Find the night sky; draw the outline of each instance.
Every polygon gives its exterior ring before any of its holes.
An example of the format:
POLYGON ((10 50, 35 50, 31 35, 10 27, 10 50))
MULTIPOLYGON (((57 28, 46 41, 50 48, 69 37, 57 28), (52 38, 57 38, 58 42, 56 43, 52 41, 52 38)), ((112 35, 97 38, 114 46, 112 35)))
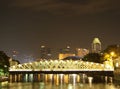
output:
POLYGON ((102 49, 105 49, 108 45, 115 44, 120 44, 120 0, 0 0, 0 50, 4 51, 9 54, 14 50, 18 51, 20 54, 33 55, 37 57, 39 57, 40 53, 40 45, 44 45, 55 50, 58 50, 67 46, 68 44, 72 49, 79 48, 85 48, 90 49, 91 47, 91 43, 94 37, 99 37, 102 44, 102 49))

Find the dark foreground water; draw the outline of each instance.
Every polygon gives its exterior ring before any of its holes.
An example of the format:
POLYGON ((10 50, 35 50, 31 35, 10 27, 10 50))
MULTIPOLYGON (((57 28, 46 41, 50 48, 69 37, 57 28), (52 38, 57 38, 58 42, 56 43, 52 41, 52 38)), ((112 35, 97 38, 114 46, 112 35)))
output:
POLYGON ((8 83, 8 85, 1 87, 0 88, 1 89, 120 89, 120 85, 119 84, 109 83, 96 83, 88 84, 90 83, 83 84, 83 83, 69 84, 62 84, 58 85, 50 83, 44 84, 46 83, 40 82, 38 83, 8 83))

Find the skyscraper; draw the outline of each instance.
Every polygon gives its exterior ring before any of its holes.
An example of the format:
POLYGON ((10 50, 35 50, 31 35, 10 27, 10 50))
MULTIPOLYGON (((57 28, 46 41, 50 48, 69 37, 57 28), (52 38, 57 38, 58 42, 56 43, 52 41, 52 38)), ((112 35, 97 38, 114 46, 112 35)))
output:
POLYGON ((92 44, 92 52, 95 53, 100 53, 101 49, 101 43, 99 39, 100 38, 94 38, 92 44))
POLYGON ((84 48, 76 48, 76 55, 82 57, 83 57, 89 53, 89 50, 84 48))
POLYGON ((75 56, 74 52, 73 54, 70 47, 71 46, 68 46, 65 48, 60 49, 59 55, 59 59, 63 59, 69 56, 75 56))
POLYGON ((42 59, 50 59, 51 57, 51 49, 45 46, 41 46, 40 51, 40 55, 42 59))

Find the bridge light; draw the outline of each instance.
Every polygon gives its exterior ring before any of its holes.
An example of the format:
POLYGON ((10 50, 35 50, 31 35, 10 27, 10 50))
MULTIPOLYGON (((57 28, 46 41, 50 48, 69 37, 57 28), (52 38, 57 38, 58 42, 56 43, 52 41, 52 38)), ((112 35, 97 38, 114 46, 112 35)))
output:
POLYGON ((17 66, 21 67, 23 65, 20 64, 17 66))
POLYGON ((75 61, 75 63, 78 63, 78 61, 75 61))
POLYGON ((46 61, 45 59, 45 63, 48 63, 47 59, 46 61))
POLYGON ((86 64, 89 64, 89 62, 86 62, 86 64))
POLYGON ((50 62, 53 62, 53 60, 50 60, 50 62))
POLYGON ((119 67, 119 63, 117 63, 116 62, 115 67, 119 67))
POLYGON ((100 64, 96 63, 97 66, 100 64))
POLYGON ((101 64, 102 67, 104 67, 104 64, 101 64))
POLYGON ((71 75, 75 77, 76 75, 77 74, 73 74, 71 75))
POLYGON ((55 60, 55 63, 58 63, 58 60, 55 60))
POLYGON ((15 69, 15 66, 12 66, 13 69, 15 69))
POLYGON ((27 65, 25 62, 24 65, 27 65))
POLYGON ((29 64, 32 65, 31 61, 29 64))
POLYGON ((93 65, 93 62, 91 62, 91 65, 93 65))

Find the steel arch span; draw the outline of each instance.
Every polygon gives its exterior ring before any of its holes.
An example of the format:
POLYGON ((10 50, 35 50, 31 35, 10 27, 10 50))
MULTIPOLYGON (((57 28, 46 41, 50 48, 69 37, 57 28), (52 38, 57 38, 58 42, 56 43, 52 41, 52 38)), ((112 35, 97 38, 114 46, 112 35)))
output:
POLYGON ((92 62, 88 62, 79 60, 74 61, 72 60, 42 60, 38 62, 37 61, 33 62, 26 63, 13 66, 11 66, 9 70, 10 72, 15 71, 33 71, 31 72, 38 71, 42 71, 40 72, 45 71, 43 72, 47 71, 52 72, 56 71, 54 72, 61 71, 114 71, 114 68, 111 66, 107 64, 108 65, 104 64, 96 63, 92 62))

